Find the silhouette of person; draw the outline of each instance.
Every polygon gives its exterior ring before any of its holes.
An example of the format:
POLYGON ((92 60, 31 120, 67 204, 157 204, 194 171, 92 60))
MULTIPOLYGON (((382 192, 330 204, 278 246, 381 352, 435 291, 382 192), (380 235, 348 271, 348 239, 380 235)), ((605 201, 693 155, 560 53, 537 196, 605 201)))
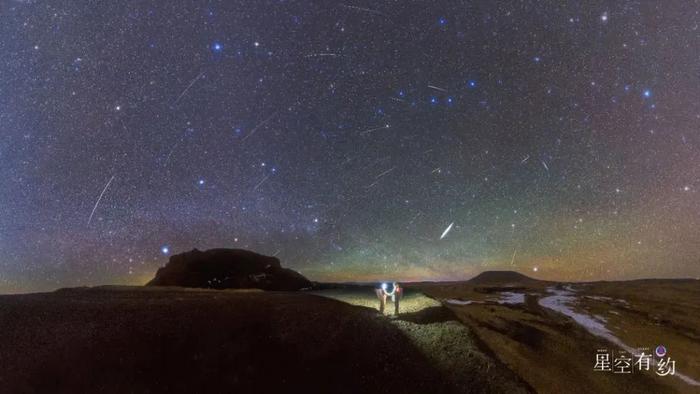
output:
POLYGON ((400 299, 402 298, 403 294, 403 290, 400 286, 398 282, 394 282, 392 291, 389 293, 385 293, 391 297, 394 304, 394 314, 397 315, 399 314, 400 304, 400 299))
POLYGON ((380 313, 384 313, 386 302, 387 297, 386 286, 384 283, 380 288, 376 289, 375 290, 375 291, 380 303, 379 308, 380 313))

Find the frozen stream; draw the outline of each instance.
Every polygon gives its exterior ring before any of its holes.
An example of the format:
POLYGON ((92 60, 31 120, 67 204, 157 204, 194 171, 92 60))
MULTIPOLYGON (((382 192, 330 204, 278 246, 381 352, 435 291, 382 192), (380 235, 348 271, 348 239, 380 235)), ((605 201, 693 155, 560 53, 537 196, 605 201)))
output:
MULTIPOLYGON (((580 313, 575 311, 572 306, 577 300, 573 289, 558 290, 549 287, 548 292, 554 294, 549 296, 541 298, 539 301, 540 306, 550 309, 570 317, 592 334, 610 341, 634 356, 638 356, 639 352, 635 349, 627 345, 617 337, 600 321, 584 313, 580 313)), ((688 376, 681 374, 676 371, 674 375, 690 385, 700 386, 700 382, 688 376)), ((651 361, 655 364, 654 360, 651 361)))

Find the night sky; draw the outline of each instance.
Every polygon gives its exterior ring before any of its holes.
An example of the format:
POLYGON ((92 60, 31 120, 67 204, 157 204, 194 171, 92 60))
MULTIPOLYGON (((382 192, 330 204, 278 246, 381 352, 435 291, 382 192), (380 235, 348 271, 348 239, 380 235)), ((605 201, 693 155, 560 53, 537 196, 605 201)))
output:
POLYGON ((691 1, 620 2, 354 1, 344 3, 297 1, 193 2, 0 0, 0 293, 32 291, 82 285, 146 283, 171 255, 196 248, 241 247, 271 255, 315 281, 464 280, 484 270, 509 269, 547 280, 583 280, 700 276, 700 5, 691 1))

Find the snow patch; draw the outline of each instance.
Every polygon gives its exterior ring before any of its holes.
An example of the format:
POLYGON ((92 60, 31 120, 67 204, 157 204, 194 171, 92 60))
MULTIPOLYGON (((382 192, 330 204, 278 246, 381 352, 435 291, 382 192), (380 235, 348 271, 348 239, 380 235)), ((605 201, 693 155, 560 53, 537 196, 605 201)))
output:
POLYGON ((502 298, 496 302, 500 304, 521 304, 525 302, 525 295, 521 293, 509 292, 502 292, 501 294, 502 298))
MULTIPOLYGON (((588 315, 574 311, 572 305, 578 300, 577 299, 567 285, 566 290, 558 290, 550 287, 546 290, 554 295, 541 298, 538 302, 540 306, 550 309, 570 317, 592 334, 605 339, 615 344, 629 353, 636 357, 639 356, 638 350, 627 345, 614 335, 606 327, 603 323, 597 320, 595 315, 592 317, 588 315)), ((675 376, 692 386, 700 386, 700 382, 686 375, 676 372, 675 376)), ((653 359, 652 364, 657 362, 653 359)))

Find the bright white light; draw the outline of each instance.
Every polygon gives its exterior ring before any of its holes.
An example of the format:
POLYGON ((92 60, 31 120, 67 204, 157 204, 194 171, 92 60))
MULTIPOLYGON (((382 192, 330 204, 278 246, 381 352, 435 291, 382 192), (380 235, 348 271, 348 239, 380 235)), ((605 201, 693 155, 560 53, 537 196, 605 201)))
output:
POLYGON ((170 251, 168 246, 164 246, 161 248, 161 252, 166 255, 169 254, 170 251))
POLYGON ((445 238, 452 228, 454 224, 454 222, 451 222, 448 227, 444 230, 440 237, 441 240, 445 238))
POLYGON ((382 289, 386 290, 387 288, 387 283, 382 283, 382 286, 381 284, 382 289))

